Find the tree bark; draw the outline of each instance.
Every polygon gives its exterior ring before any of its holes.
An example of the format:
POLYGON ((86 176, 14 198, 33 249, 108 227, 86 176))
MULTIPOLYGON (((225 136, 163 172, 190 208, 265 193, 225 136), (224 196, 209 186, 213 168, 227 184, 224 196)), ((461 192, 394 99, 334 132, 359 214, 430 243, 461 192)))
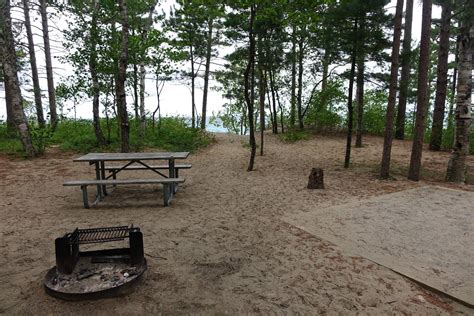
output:
POLYGON ((364 100, 364 76, 365 66, 364 57, 365 57, 363 53, 359 53, 357 64, 357 77, 356 81, 357 81, 356 95, 357 101, 357 121, 356 142, 355 147, 360 148, 362 147, 363 122, 364 100))
POLYGON ((191 72, 191 93, 192 113, 192 129, 196 128, 195 106, 195 79, 194 60, 194 56, 193 47, 194 46, 190 45, 190 52, 191 72))
POLYGON ((56 102, 55 90, 53 73, 52 66, 51 53, 49 37, 49 33, 47 11, 47 5, 46 0, 39 0, 40 6, 40 12, 42 23, 42 30, 43 36, 45 57, 47 78, 49 104, 51 125, 53 130, 56 128, 58 121, 56 102))
POLYGON ((403 141, 405 134, 405 128, 406 106, 407 102, 408 90, 410 80, 411 52, 412 27, 413 15, 413 8, 414 0, 407 0, 406 7, 405 25, 404 30, 403 49, 401 57, 401 62, 402 66, 400 83, 399 102, 397 111, 396 124, 395 138, 403 141))
MULTIPOLYGON (((4 63, 2 63, 2 68, 5 86, 5 94, 6 112, 7 134, 10 136, 14 136, 15 132, 15 122, 14 124, 12 105, 11 93, 9 89, 6 89, 6 83, 8 79, 6 75, 5 74, 4 63)), ((3 56, 1 60, 4 60, 3 56)))
POLYGON ((32 76, 35 105, 37 116, 38 123, 40 128, 45 128, 45 122, 42 104, 41 94, 41 90, 39 80, 37 66, 35 53, 33 36, 30 19, 29 10, 29 0, 23 0, 24 22, 26 30, 28 43, 28 49, 29 53, 32 76))
POLYGON ((9 96, 11 107, 11 116, 12 114, 14 124, 20 136, 20 139, 26 156, 31 157, 35 157, 35 153, 27 120, 23 108, 21 92, 17 74, 17 59, 12 30, 12 23, 10 13, 10 0, 0 0, 0 54, 2 58, 2 63, 4 72, 5 84, 5 90, 9 90, 9 96))
POLYGON ((304 49, 304 41, 302 36, 298 42, 298 85, 297 104, 297 108, 299 127, 301 130, 304 128, 304 124, 302 108, 302 103, 303 81, 303 73, 304 67, 303 69, 304 49))
POLYGON ((253 80, 249 77, 253 77, 254 70, 255 56, 255 46, 254 23, 256 12, 255 4, 252 4, 251 7, 249 23, 249 40, 248 61, 244 76, 245 98, 247 105, 248 110, 249 130, 249 141, 251 148, 251 153, 248 167, 246 171, 252 171, 254 164, 256 149, 256 144, 254 130, 254 123, 253 112, 254 114, 253 98, 251 95, 254 88, 253 85, 253 80))
POLYGON ((293 26, 292 37, 292 42, 291 61, 292 65, 291 76, 291 93, 290 116, 290 128, 294 128, 295 123, 296 105, 296 44, 297 46, 296 39, 296 28, 297 27, 293 26))
POLYGON ((445 107, 448 79, 447 75, 448 73, 448 63, 450 30, 451 10, 450 0, 442 3, 442 11, 440 33, 438 56, 437 77, 435 102, 434 106, 431 136, 429 148, 435 151, 439 151, 441 148, 443 129, 445 107))
POLYGON ((208 34, 207 38, 206 57, 206 61, 204 79, 204 84, 203 97, 202 108, 201 129, 205 130, 206 128, 207 103, 208 95, 209 76, 210 72, 210 66, 212 49, 213 31, 213 20, 211 17, 208 21, 208 34))
MULTIPOLYGON (((455 117, 456 125, 455 139, 452 153, 448 165, 446 181, 458 183, 462 183, 466 180, 467 164, 467 157, 469 153, 469 136, 472 117, 471 116, 472 73, 473 67, 474 39, 474 29, 472 21, 462 21, 460 41, 458 71, 457 93, 455 117)), ((474 12, 474 6, 470 4, 471 11, 474 12)))
POLYGON ((384 140, 383 153, 381 165, 381 171, 380 175, 382 179, 387 179, 389 176, 391 152, 393 137, 393 125, 395 108, 397 88, 399 57, 400 47, 401 29, 403 6, 403 0, 397 0, 396 11, 394 19, 394 35, 391 58, 391 69, 389 91, 389 95, 386 116, 386 124, 384 136, 384 140))
POLYGON ((431 27, 432 0, 423 0, 422 19, 422 25, 420 45, 420 54, 418 71, 417 100, 417 107, 413 141, 408 178, 409 180, 418 181, 420 177, 421 162, 423 145, 423 140, 425 128, 429 97, 428 90, 429 51, 431 27))
MULTIPOLYGON (((447 129, 450 133, 450 135, 453 129, 453 125, 454 117, 453 119, 454 112, 453 107, 454 107, 457 83, 457 66, 459 63, 459 54, 460 38, 458 35, 456 38, 455 59, 455 66, 453 71, 453 75, 451 89, 451 94, 449 107, 448 114, 448 124, 447 129)), ((454 138, 450 140, 450 145, 447 147, 450 148, 453 144, 453 142, 454 138)))
POLYGON ((138 81, 139 81, 138 76, 138 67, 136 63, 134 63, 133 66, 133 85, 134 101, 134 105, 133 110, 134 108, 135 121, 138 121, 139 119, 139 100, 138 81))
MULTIPOLYGON (((265 89, 266 83, 265 85, 263 66, 261 62, 261 60, 259 60, 259 66, 258 64, 259 72, 259 97, 260 119, 260 156, 263 156, 264 150, 263 151, 264 146, 264 142, 265 120, 265 93, 266 93, 265 89)), ((260 59, 263 56, 259 56, 260 59)), ((259 52, 261 51, 259 48, 259 52)))
POLYGON ((93 122, 94 130, 97 142, 99 146, 104 146, 106 143, 100 124, 100 120, 99 101, 100 92, 99 81, 97 73, 97 53, 96 49, 98 33, 97 35, 97 24, 98 4, 98 0, 95 0, 93 3, 91 24, 90 25, 90 38, 89 40, 90 44, 89 67, 91 78, 92 83, 93 99, 92 106, 93 104, 93 122))
POLYGON ((273 110, 274 120, 273 118, 274 124, 273 134, 278 134, 278 121, 277 114, 276 103, 275 88, 273 80, 273 71, 271 68, 269 71, 270 88, 272 97, 273 110))
POLYGON ((127 0, 118 0, 122 22, 122 28, 121 51, 118 63, 118 70, 116 82, 116 92, 117 108, 120 125, 121 135, 121 152, 130 152, 129 135, 129 126, 127 109, 125 85, 127 65, 128 65, 128 36, 129 28, 127 8, 127 0))
MULTIPOLYGON (((147 49, 145 49, 141 57, 140 64, 140 103, 139 107, 140 123, 140 127, 139 129, 141 137, 144 137, 146 133, 146 121, 145 98, 145 78, 146 76, 145 61, 147 57, 147 49)), ((141 35, 141 38, 143 42, 147 41, 148 33, 153 23, 153 18, 154 6, 151 6, 149 13, 147 22, 141 35)))
POLYGON ((352 139, 353 117, 353 91, 355 68, 356 64, 357 46, 357 36, 356 36, 358 28, 358 22, 357 17, 354 22, 353 32, 354 36, 353 50, 351 56, 351 65, 349 82, 348 103, 347 133, 346 150, 345 155, 344 168, 349 168, 350 160, 352 139))

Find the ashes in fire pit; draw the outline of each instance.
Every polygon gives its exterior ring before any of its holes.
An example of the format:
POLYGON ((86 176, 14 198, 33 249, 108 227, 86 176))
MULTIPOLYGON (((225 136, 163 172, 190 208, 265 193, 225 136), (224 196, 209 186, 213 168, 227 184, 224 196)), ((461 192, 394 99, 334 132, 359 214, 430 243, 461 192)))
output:
POLYGON ((131 285, 137 282, 147 269, 146 261, 144 257, 143 242, 143 236, 138 227, 118 226, 120 227, 111 227, 84 229, 77 229, 73 232, 56 239, 55 243, 56 253, 56 266, 49 270, 45 278, 44 285, 47 293, 53 296, 67 300, 94 299, 122 295, 127 293, 131 285), (130 248, 118 248, 79 252, 79 244, 92 244, 124 240, 125 238, 129 239, 130 248))

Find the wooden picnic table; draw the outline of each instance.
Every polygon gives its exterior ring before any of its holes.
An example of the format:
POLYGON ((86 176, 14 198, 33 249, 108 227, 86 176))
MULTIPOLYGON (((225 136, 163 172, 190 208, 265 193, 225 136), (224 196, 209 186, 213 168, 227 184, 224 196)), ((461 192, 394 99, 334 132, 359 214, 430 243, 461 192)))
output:
POLYGON ((179 169, 191 168, 191 164, 185 164, 177 165, 174 160, 181 159, 185 159, 189 156, 189 152, 143 152, 139 153, 90 153, 72 160, 75 162, 87 162, 91 165, 95 165, 95 180, 84 180, 68 181, 63 184, 66 186, 80 186, 83 191, 84 206, 88 209, 87 192, 87 185, 97 185, 97 197, 94 204, 101 200, 107 195, 107 185, 113 185, 114 187, 119 184, 150 184, 159 183, 163 184, 165 205, 168 205, 172 197, 177 192, 178 183, 184 182, 184 179, 178 177, 178 173, 179 169), (124 180, 117 180, 117 174, 123 171, 129 171, 132 170, 149 170, 161 176, 161 178, 124 180), (151 165, 150 161, 163 160, 167 161, 167 165, 151 165), (110 166, 105 162, 122 162, 122 164, 110 166), (159 170, 168 170, 168 175, 164 174, 159 170))

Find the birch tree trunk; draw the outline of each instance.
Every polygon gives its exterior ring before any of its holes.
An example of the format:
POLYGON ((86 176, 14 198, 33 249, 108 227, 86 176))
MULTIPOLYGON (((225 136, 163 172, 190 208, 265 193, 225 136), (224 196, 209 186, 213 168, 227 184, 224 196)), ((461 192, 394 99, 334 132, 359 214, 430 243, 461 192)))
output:
MULTIPOLYGON (((5 94, 6 114, 7 132, 8 136, 14 136, 16 127, 14 122, 12 106, 11 93, 9 89, 6 89, 6 83, 8 79, 6 75, 5 74, 5 63, 2 63, 2 69, 5 86, 5 94)), ((2 57, 2 60, 4 60, 4 57, 2 57)))
POLYGON ((25 154, 29 157, 34 157, 35 153, 27 120, 23 108, 21 92, 17 74, 18 69, 17 66, 16 53, 12 30, 12 23, 10 13, 10 0, 0 0, 0 57, 2 57, 2 63, 4 72, 5 84, 5 90, 9 90, 9 101, 11 105, 11 116, 12 114, 14 124, 19 134, 25 154))
POLYGON ((49 37, 49 32, 47 12, 47 5, 46 0, 39 0, 40 6, 40 12, 42 23, 42 28, 44 47, 46 67, 48 90, 48 94, 51 124, 53 131, 56 127, 58 122, 55 91, 53 72, 52 67, 51 53, 49 37))
POLYGON ((395 138, 400 140, 404 140, 405 130, 404 132, 405 127, 406 107, 407 102, 408 88, 410 80, 410 65, 412 57, 411 56, 412 23, 413 19, 413 8, 414 0, 407 0, 406 4, 405 21, 403 45, 403 49, 401 57, 402 68, 401 73, 400 85, 399 100, 397 112, 395 138))
POLYGON ((116 95, 118 116, 120 124, 121 146, 121 152, 130 152, 129 135, 129 124, 126 100, 125 84, 128 61, 128 38, 129 28, 127 6, 127 0, 118 0, 122 22, 121 41, 121 51, 118 63, 118 70, 116 82, 116 95))
POLYGON ((397 88, 399 58, 400 46, 401 30, 403 6, 403 0, 397 0, 395 17, 394 18, 394 35, 391 58, 391 69, 388 102, 386 116, 386 124, 384 136, 384 140, 383 153, 381 165, 381 171, 380 175, 382 179, 387 179, 389 175, 392 143, 393 139, 393 127, 397 88))
POLYGON ((438 56, 436 91, 432 125, 431 136, 429 148, 435 151, 439 151, 441 148, 443 129, 445 106, 447 92, 448 76, 448 63, 450 30, 451 10, 450 0, 442 3, 442 11, 440 33, 438 56))
POLYGON ((45 122, 42 104, 41 93, 41 89, 40 87, 38 73, 36 59, 34 45, 33 37, 30 20, 29 9, 29 0, 23 0, 24 23, 27 35, 29 56, 32 75, 33 86, 35 105, 37 116, 38 123, 40 128, 45 128, 45 122))
POLYGON ((206 57, 206 61, 204 79, 204 84, 203 97, 202 108, 201 125, 201 129, 205 130, 206 126, 207 105, 208 93, 209 80, 210 70, 210 66, 212 50, 213 30, 213 20, 211 17, 208 22, 208 33, 207 40, 206 57))
POLYGON ((455 118, 456 125, 454 146, 448 165, 446 181, 459 183, 463 183, 466 179, 467 165, 467 157, 469 153, 469 140, 470 128, 472 119, 471 108, 472 80, 474 46, 474 29, 472 21, 464 21, 461 27, 461 34, 460 38, 457 91, 455 118))
POLYGON ((409 180, 418 181, 420 177, 423 142, 429 98, 428 90, 429 51, 431 28, 431 24, 432 0, 423 0, 422 19, 422 25, 420 45, 420 55, 418 73, 417 98, 416 119, 415 124, 413 141, 408 178, 409 180))

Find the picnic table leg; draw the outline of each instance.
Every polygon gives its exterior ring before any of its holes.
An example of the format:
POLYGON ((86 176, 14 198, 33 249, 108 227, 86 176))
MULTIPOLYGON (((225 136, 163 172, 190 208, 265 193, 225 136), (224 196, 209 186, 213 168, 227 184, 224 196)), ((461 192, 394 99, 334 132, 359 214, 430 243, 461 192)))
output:
MULTIPOLYGON (((99 162, 97 160, 95 163, 96 178, 97 180, 101 180, 101 175, 99 162)), ((103 198, 102 187, 101 185, 97 185, 97 194, 99 199, 101 199, 103 198)))
MULTIPOLYGON (((101 179, 106 179, 105 172, 105 162, 103 161, 100 162, 101 175, 101 179)), ((106 185, 103 185, 102 187, 102 191, 105 197, 107 194, 106 185)))
POLYGON ((168 184, 164 183, 163 186, 163 187, 164 205, 169 207, 171 198, 173 187, 172 189, 172 184, 168 184))
MULTIPOLYGON (((176 171, 175 166, 175 162, 173 158, 172 157, 169 161, 169 178, 174 178, 176 177, 175 173, 176 171)), ((170 183, 171 192, 174 193, 176 192, 177 188, 177 184, 172 183, 171 185, 170 183)))
POLYGON ((87 186, 83 185, 85 186, 81 186, 81 189, 83 194, 83 198, 84 208, 89 209, 90 207, 88 201, 88 199, 87 186))

